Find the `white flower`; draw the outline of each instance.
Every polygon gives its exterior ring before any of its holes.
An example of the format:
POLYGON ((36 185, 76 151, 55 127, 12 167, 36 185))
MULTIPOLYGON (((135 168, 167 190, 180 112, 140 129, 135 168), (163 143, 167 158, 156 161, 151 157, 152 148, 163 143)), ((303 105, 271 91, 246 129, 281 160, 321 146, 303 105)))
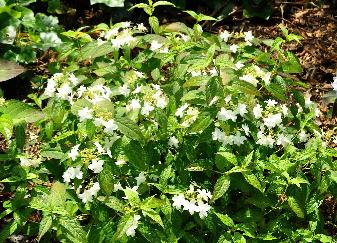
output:
POLYGON ((136 232, 135 231, 137 228, 139 224, 139 221, 141 217, 140 215, 134 215, 133 220, 131 224, 127 229, 125 233, 126 233, 127 237, 128 236, 134 237, 136 232))
POLYGON ((93 159, 91 163, 91 164, 87 167, 95 173, 99 173, 103 170, 103 166, 104 162, 103 160, 97 160, 93 159))
POLYGON ((176 208, 177 209, 181 209, 181 207, 185 205, 187 201, 184 196, 183 194, 178 194, 180 195, 176 195, 172 198, 173 202, 172 206, 176 208))
POLYGON ((83 203, 91 202, 93 199, 93 197, 90 191, 88 190, 84 190, 83 193, 82 193, 78 195, 80 199, 81 199, 83 203))
POLYGON ((238 70, 244 67, 245 66, 241 61, 237 61, 239 62, 235 63, 235 69, 238 70))
POLYGON ((140 109, 141 107, 141 105, 138 99, 132 99, 130 105, 131 110, 140 109))
POLYGON ((147 102, 145 102, 142 109, 141 110, 141 114, 146 116, 149 115, 150 112, 154 110, 154 107, 147 102))
POLYGON ((78 179, 82 179, 83 177, 83 172, 81 170, 81 166, 79 165, 76 167, 69 167, 64 173, 62 177, 63 177, 64 181, 69 183, 71 180, 76 178, 78 179))
POLYGON ((244 116, 248 111, 247 110, 247 106, 244 104, 240 104, 242 103, 238 104, 237 111, 236 110, 237 114, 240 114, 240 116, 244 116))
POLYGON ((100 127, 100 126, 104 126, 105 122, 106 122, 103 118, 99 117, 97 118, 95 118, 94 121, 95 126, 100 127))
POLYGON ((151 51, 155 51, 162 47, 164 45, 160 43, 156 40, 153 40, 151 43, 150 49, 151 51))
POLYGON ((214 132, 212 132, 212 139, 214 140, 218 140, 216 141, 222 142, 224 139, 225 135, 226 134, 219 129, 217 128, 216 127, 214 132))
POLYGON ((213 78, 213 76, 217 76, 218 74, 218 73, 215 67, 214 67, 210 70, 209 71, 210 74, 213 78))
POLYGON ((288 114, 289 109, 288 108, 287 106, 283 104, 282 106, 281 104, 281 111, 284 116, 287 116, 288 114))
POLYGON ((175 114, 176 116, 181 118, 182 116, 183 118, 183 112, 188 108, 189 104, 185 104, 183 105, 177 109, 175 114))
POLYGON ((33 159, 22 157, 20 157, 20 165, 23 167, 38 167, 41 163, 42 162, 41 159, 33 159))
POLYGON ((269 117, 263 118, 264 124, 266 126, 269 128, 273 128, 277 125, 281 123, 282 123, 282 118, 281 113, 276 113, 278 114, 274 114, 267 116, 269 117))
POLYGON ((305 142, 309 139, 309 135, 307 133, 306 134, 304 130, 301 130, 301 131, 298 136, 299 136, 300 143, 301 142, 305 142))
POLYGON ((333 83, 332 84, 333 90, 337 92, 337 77, 333 77, 333 83))
POLYGON ((56 89, 56 81, 53 79, 48 79, 47 87, 46 88, 44 92, 44 96, 45 95, 48 97, 53 97, 55 93, 56 89))
POLYGON ((96 146, 98 153, 103 154, 105 152, 102 146, 99 142, 94 142, 95 147, 96 146))
POLYGON ((310 99, 310 97, 311 96, 307 95, 305 97, 305 106, 306 108, 310 107, 313 103, 310 99))
POLYGON ((194 203, 196 202, 192 202, 187 200, 183 206, 184 207, 183 209, 187 211, 189 211, 189 212, 192 216, 194 213, 199 211, 198 206, 194 203))
POLYGON ((80 120, 80 122, 82 122, 89 119, 92 119, 93 117, 92 112, 93 114, 93 110, 88 108, 89 107, 86 107, 82 108, 82 109, 78 111, 78 115, 80 120))
POLYGON ((177 148, 179 147, 179 143, 178 139, 174 136, 172 137, 170 137, 168 144, 170 146, 175 146, 173 147, 177 148))
POLYGON ((190 72, 192 76, 193 77, 197 77, 202 75, 201 71, 192 71, 190 72))
POLYGON ((220 32, 219 36, 221 39, 222 40, 225 42, 227 42, 230 37, 231 37, 231 33, 226 30, 222 32, 220 32))
POLYGON ((226 96, 224 100, 225 100, 226 103, 229 103, 231 100, 231 95, 227 95, 229 96, 226 96))
POLYGON ((268 101, 265 101, 268 107, 273 107, 278 104, 278 102, 274 100, 270 99, 266 100, 268 101))
POLYGON ((137 182, 137 186, 138 186, 146 181, 146 177, 144 173, 145 172, 142 172, 135 178, 137 182))
POLYGON ((180 34, 180 35, 183 41, 186 42, 190 40, 190 37, 181 33, 180 34))
POLYGON ((165 97, 163 96, 159 96, 161 97, 157 97, 155 98, 156 104, 156 105, 158 108, 162 108, 162 109, 166 107, 167 103, 167 101, 165 97))
POLYGON ((233 141, 233 145, 234 144, 238 146, 242 145, 243 143, 244 145, 244 141, 248 140, 247 139, 245 136, 241 136, 241 134, 238 130, 236 134, 237 135, 232 136, 233 141))
POLYGON ((264 81, 266 85, 269 85, 270 84, 271 74, 272 76, 271 72, 267 72, 261 76, 262 80, 264 81))
POLYGON ((57 89, 58 93, 55 95, 59 98, 64 100, 68 100, 70 95, 72 91, 71 86, 70 88, 69 83, 64 83, 61 87, 57 89))
POLYGON ((253 113, 255 118, 257 119, 261 117, 262 116, 262 112, 263 110, 260 104, 257 104, 253 109, 253 113))
POLYGON ((85 93, 83 92, 86 92, 87 89, 86 88, 84 85, 81 85, 77 90, 77 96, 78 98, 83 97, 81 96, 85 93))
POLYGON ((147 30, 147 28, 143 25, 145 24, 141 23, 137 25, 137 29, 142 32, 146 32, 147 30))
POLYGON ((105 126, 104 132, 108 133, 109 134, 113 134, 116 129, 117 131, 118 127, 116 123, 115 123, 113 119, 109 119, 111 120, 104 122, 104 126, 105 126))
POLYGON ((268 147, 272 148, 275 142, 275 140, 270 136, 272 135, 265 136, 262 131, 259 131, 257 135, 258 141, 256 143, 260 145, 268 146, 268 147))
POLYGON ((72 159, 73 161, 76 160, 76 159, 79 154, 78 150, 80 145, 75 145, 68 154, 68 157, 72 159))
POLYGON ((199 217, 202 219, 206 217, 208 213, 208 212, 211 208, 211 206, 209 204, 205 203, 199 203, 197 207, 197 212, 199 212, 199 217))
POLYGON ((207 190, 204 189, 200 190, 202 189, 197 189, 197 193, 198 193, 197 197, 200 199, 204 200, 205 201, 209 201, 207 200, 212 199, 212 197, 211 193, 207 190))
POLYGON ((130 94, 130 90, 126 84, 122 85, 124 86, 119 87, 119 91, 122 95, 127 96, 130 94))
POLYGON ((96 196, 99 190, 100 190, 100 186, 98 182, 95 182, 91 188, 89 190, 93 196, 96 196))
POLYGON ((119 159, 114 163, 119 166, 126 164, 126 161, 123 159, 119 159))
POLYGON ((250 129, 248 125, 246 124, 242 124, 242 128, 244 131, 246 136, 249 136, 250 132, 250 129))
POLYGON ((278 137, 277 141, 276 142, 277 145, 282 145, 284 147, 291 143, 291 136, 289 135, 285 136, 284 134, 280 134, 278 137))
POLYGON ((245 32, 244 34, 245 38, 244 36, 246 42, 251 42, 254 38, 253 33, 252 35, 252 31, 247 31, 249 32, 245 32))
POLYGON ((119 182, 115 184, 114 183, 114 187, 113 191, 116 192, 119 190, 123 191, 124 190, 120 182, 119 182))
POLYGON ((238 48, 239 48, 239 46, 235 44, 234 44, 229 47, 229 48, 231 52, 236 53, 238 48))
POLYGON ((218 101, 219 97, 218 96, 214 96, 216 97, 212 97, 214 98, 210 101, 209 106, 212 106, 213 105, 218 101))
POLYGON ((71 73, 67 76, 70 76, 68 78, 71 83, 75 86, 79 83, 79 79, 72 73, 71 73))
MULTIPOLYGON (((139 94, 138 93, 142 92, 142 90, 143 86, 141 85, 139 86, 135 87, 137 88, 131 93, 135 94, 139 94)), ((136 70, 135 72, 137 72, 136 70)))
POLYGON ((235 112, 231 110, 227 110, 223 106, 219 112, 218 111, 217 118, 222 121, 232 120, 234 122, 236 121, 237 117, 235 112))
POLYGON ((246 74, 240 77, 239 78, 239 79, 244 81, 250 83, 256 87, 258 83, 258 81, 253 75, 249 74, 246 74))
POLYGON ((117 36, 119 31, 118 30, 117 28, 113 28, 104 33, 104 38, 108 40, 112 38, 113 37, 117 36))

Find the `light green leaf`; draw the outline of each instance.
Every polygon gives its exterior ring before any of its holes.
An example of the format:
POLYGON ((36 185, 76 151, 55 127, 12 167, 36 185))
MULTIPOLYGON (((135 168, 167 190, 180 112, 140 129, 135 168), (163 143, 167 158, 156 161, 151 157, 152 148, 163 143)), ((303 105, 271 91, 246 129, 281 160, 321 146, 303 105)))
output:
POLYGON ((229 162, 234 165, 238 165, 237 159, 235 155, 229 152, 225 152, 221 151, 216 154, 219 155, 226 159, 229 162))
POLYGON ((62 232, 67 239, 68 237, 68 240, 74 243, 87 243, 86 233, 77 220, 61 217, 58 219, 58 223, 61 228, 62 228, 62 232))
POLYGON ((120 220, 118 224, 116 234, 115 232, 115 237, 118 239, 122 238, 125 234, 129 227, 130 228, 132 226, 134 219, 133 215, 127 214, 128 215, 124 215, 120 220))
POLYGON ((145 210, 146 209, 142 210, 143 214, 149 217, 157 223, 164 228, 164 226, 161 218, 158 212, 155 211, 151 209, 147 209, 145 210))
POLYGON ((24 68, 16 63, 14 62, 0 59, 0 82, 8 80, 13 78, 19 75, 25 71, 25 68, 24 68))
POLYGON ((123 212, 124 208, 124 205, 121 200, 120 200, 116 197, 112 196, 106 197, 100 196, 96 198, 103 203, 107 206, 117 211, 118 212, 123 212))
POLYGON ((99 181, 100 187, 105 194, 105 195, 110 196, 113 190, 114 186, 115 179, 114 178, 113 170, 112 166, 108 163, 106 162, 104 165, 103 172, 102 170, 99 174, 99 181))
POLYGON ((4 136, 7 141, 9 141, 12 136, 13 128, 13 122, 11 118, 7 115, 1 115, 0 118, 0 133, 4 136))
POLYGON ((176 6, 172 3, 167 1, 158 1, 154 3, 153 6, 153 7, 162 6, 169 6, 167 5, 171 6, 175 7, 176 6))
POLYGON ((245 178, 248 183, 260 191, 263 192, 263 189, 260 182, 256 176, 252 173, 249 171, 245 171, 247 172, 242 172, 242 174, 245 178))
POLYGON ((149 23, 151 27, 157 35, 159 32, 159 22, 158 18, 154 16, 150 16, 149 19, 149 23))
POLYGON ((124 0, 90 0, 91 5, 98 3, 102 3, 110 7, 124 7, 124 0))
POLYGON ((228 189, 230 185, 230 180, 229 176, 225 175, 222 175, 217 181, 214 187, 213 195, 212 196, 212 200, 213 202, 224 195, 228 189))
POLYGON ((131 120, 125 117, 115 117, 114 120, 118 127, 118 128, 123 134, 131 139, 138 140, 136 141, 144 142, 144 138, 142 133, 139 127, 131 120))
POLYGON ((233 227, 234 225, 234 223, 232 219, 226 214, 226 215, 218 213, 215 212, 215 215, 220 219, 223 224, 229 227, 233 227))
POLYGON ((190 131, 188 132, 192 133, 201 132, 205 130, 213 121, 210 116, 209 114, 205 113, 203 114, 198 116, 198 117, 194 123, 190 126, 190 131))
POLYGON ((44 215, 41 221, 39 226, 38 241, 40 241, 44 234, 48 232, 52 225, 53 220, 52 217, 53 216, 48 215, 44 215))
POLYGON ((304 212, 301 206, 300 205, 300 204, 294 197, 290 196, 288 198, 288 204, 289 206, 296 215, 300 218, 304 218, 304 212))
POLYGON ((136 206, 140 206, 141 202, 141 201, 138 195, 138 192, 133 190, 129 188, 125 188, 127 189, 124 189, 124 192, 127 199, 131 206, 136 207, 136 206))

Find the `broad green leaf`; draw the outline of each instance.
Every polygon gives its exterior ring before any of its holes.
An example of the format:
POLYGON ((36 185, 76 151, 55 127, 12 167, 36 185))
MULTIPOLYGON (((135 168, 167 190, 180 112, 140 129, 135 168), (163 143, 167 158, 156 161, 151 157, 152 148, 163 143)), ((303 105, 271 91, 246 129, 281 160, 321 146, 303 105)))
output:
POLYGON ((164 186, 165 188, 168 183, 169 179, 171 179, 175 175, 174 171, 172 167, 172 165, 170 165, 164 169, 161 173, 159 179, 159 184, 163 186, 163 188, 164 186))
POLYGON ((114 186, 115 178, 114 180, 113 168, 107 161, 104 165, 103 171, 100 172, 98 177, 99 181, 100 187, 105 194, 105 195, 110 196, 113 190, 114 186))
POLYGON ((296 215, 300 218, 304 218, 304 212, 301 206, 300 207, 300 203, 294 198, 295 197, 289 196, 287 201, 289 206, 296 215))
POLYGON ((96 42, 98 41, 94 41, 87 44, 81 48, 80 53, 79 60, 77 61, 82 61, 88 59, 93 59, 97 57, 104 56, 114 51, 115 48, 114 48, 110 42, 104 43, 100 45, 96 42))
POLYGON ((138 140, 136 141, 144 142, 144 138, 142 133, 139 127, 131 120, 125 117, 115 117, 114 120, 118 127, 118 128, 123 134, 131 139, 138 140))
POLYGON ((164 226, 161 218, 159 214, 159 213, 154 210, 150 209, 146 209, 142 210, 142 211, 144 215, 149 217, 157 223, 164 228, 164 226))
POLYGON ((146 170, 148 166, 148 158, 146 152, 142 147, 139 142, 133 140, 124 147, 124 152, 128 159, 130 164, 138 169, 142 171, 146 170))
POLYGON ((14 62, 0 59, 0 82, 8 80, 13 78, 19 75, 25 71, 25 68, 14 62))
POLYGON ((158 18, 154 16, 150 16, 149 19, 149 23, 151 27, 157 35, 159 32, 159 22, 158 18))
POLYGON ((88 242, 86 237, 86 233, 77 220, 61 217, 60 217, 57 222, 62 229, 62 232, 65 237, 69 239, 68 240, 74 243, 84 243, 88 242))
POLYGON ((13 130, 13 122, 11 118, 7 115, 1 115, 0 118, 0 133, 4 136, 7 141, 9 141, 12 136, 13 130))
POLYGON ((214 187, 213 195, 212 196, 212 200, 213 202, 224 195, 227 191, 230 185, 230 177, 226 175, 222 175, 217 181, 214 187))
POLYGON ((57 151, 50 150, 48 151, 41 151, 41 156, 45 158, 52 159, 62 159, 66 157, 67 155, 61 151, 57 151))
POLYGON ((172 3, 167 1, 159 1, 155 2, 152 6, 154 7, 161 6, 171 6, 175 7, 176 6, 172 3))
POLYGON ((124 7, 124 0, 90 0, 91 5, 98 3, 102 3, 110 7, 124 7))
POLYGON ((74 115, 78 115, 78 112, 82 109, 88 107, 86 108, 91 108, 92 106, 92 105, 88 100, 84 99, 78 99, 78 100, 74 102, 74 103, 71 107, 71 111, 74 115))
POLYGON ((151 197, 149 197, 145 199, 142 203, 140 207, 145 210, 147 209, 158 208, 162 207, 164 205, 164 201, 160 199, 156 198, 153 196, 151 197))
POLYGON ((310 184, 306 179, 299 177, 295 177, 297 178, 291 178, 290 182, 291 184, 295 184, 296 186, 300 188, 302 186, 299 184, 310 184))
POLYGON ((124 209, 124 205, 121 200, 116 197, 112 196, 106 197, 100 196, 96 198, 103 203, 107 206, 117 211, 122 213, 124 209))
POLYGON ((29 105, 17 100, 9 100, 1 107, 0 108, 0 112, 2 112, 7 115, 13 120, 13 124, 15 125, 20 123, 20 122, 24 121, 28 123, 32 123, 40 120, 44 118, 44 114, 40 111, 35 109, 29 105))
POLYGON ((129 188, 125 188, 127 189, 124 189, 124 192, 127 199, 131 206, 136 207, 136 206, 140 206, 141 202, 139 196, 138 197, 138 192, 129 188))
POLYGON ((300 73, 302 72, 302 68, 300 63, 299 60, 296 55, 290 52, 286 52, 286 56, 287 60, 286 62, 282 64, 282 68, 283 72, 288 73, 300 73))
POLYGON ((52 225, 53 221, 52 216, 48 215, 44 215, 39 225, 38 241, 40 241, 44 234, 48 232, 50 229, 52 225))
POLYGON ((229 162, 233 165, 238 165, 237 159, 235 155, 229 152, 228 152, 221 151, 216 154, 219 155, 226 159, 229 162))
POLYGON ((243 172, 242 173, 242 174, 245 178, 248 183, 260 191, 263 192, 264 189, 263 189, 261 184, 257 177, 251 172, 247 171, 243 172))
POLYGON ((198 116, 198 117, 194 123, 190 126, 190 128, 189 132, 192 133, 201 132, 205 130, 213 121, 210 116, 209 114, 205 113, 203 114, 198 116))
POLYGON ((223 224, 229 227, 233 227, 234 225, 234 223, 232 219, 226 214, 226 215, 215 212, 215 215, 220 219, 223 224))

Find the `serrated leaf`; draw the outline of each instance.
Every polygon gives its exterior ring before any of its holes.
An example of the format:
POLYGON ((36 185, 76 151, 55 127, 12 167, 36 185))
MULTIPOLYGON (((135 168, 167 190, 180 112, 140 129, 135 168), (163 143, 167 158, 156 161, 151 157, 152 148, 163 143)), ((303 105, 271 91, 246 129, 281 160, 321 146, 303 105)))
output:
POLYGON ((141 203, 141 201, 138 195, 138 192, 133 190, 129 188, 125 188, 127 189, 124 189, 124 192, 127 199, 131 206, 139 206, 141 203))
POLYGON ((263 192, 263 189, 261 184, 257 177, 252 173, 248 171, 244 171, 246 172, 242 172, 242 174, 245 178, 248 183, 260 191, 263 192))
POLYGON ((74 243, 84 243, 88 242, 86 237, 86 233, 77 220, 66 218, 65 218, 62 217, 58 219, 58 223, 61 228, 63 229, 62 232, 65 237, 69 240, 74 243))
POLYGON ((124 236, 127 230, 130 226, 132 226, 134 219, 133 215, 126 214, 128 215, 124 215, 119 221, 115 235, 116 238, 119 239, 124 236))
POLYGON ((149 19, 149 23, 151 27, 157 35, 159 32, 159 22, 158 18, 154 16, 150 16, 149 19))
POLYGON ((114 181, 115 183, 114 177, 113 170, 112 166, 108 163, 105 163, 103 170, 99 173, 99 181, 100 187, 107 196, 110 196, 113 190, 114 186, 114 181))
POLYGON ((0 59, 0 82, 9 80, 19 75, 25 71, 25 68, 14 62, 0 59))
POLYGON ((153 6, 153 7, 162 6, 174 6, 174 7, 176 6, 172 3, 167 1, 158 1, 154 3, 153 6))
POLYGON ((0 112, 1 112, 7 115, 13 120, 13 124, 15 125, 20 123, 20 122, 24 121, 28 123, 32 123, 40 120, 44 118, 44 114, 40 111, 35 109, 29 105, 17 100, 9 100, 1 107, 0 108, 0 112))
POLYGON ((296 215, 300 218, 304 218, 304 214, 303 210, 300 205, 299 203, 294 197, 290 196, 288 198, 288 204, 289 206, 296 215))
POLYGON ((145 209, 141 212, 143 212, 143 214, 149 217, 157 223, 164 228, 164 226, 161 218, 158 212, 155 211, 151 209, 145 209))
POLYGON ((92 5, 98 3, 102 3, 110 7, 124 7, 124 0, 90 0, 90 4, 92 5))
POLYGON ((229 152, 225 152, 221 151, 216 154, 219 155, 226 159, 229 162, 234 165, 238 165, 237 159, 235 155, 229 152))
POLYGON ((291 178, 290 182, 291 184, 295 184, 296 186, 300 188, 302 186, 299 184, 308 184, 310 183, 306 180, 300 177, 295 177, 297 178, 291 178))
POLYGON ((215 212, 216 215, 220 220, 223 224, 229 227, 233 227, 234 225, 234 223, 232 219, 226 214, 226 215, 218 213, 215 212))
POLYGON ((106 55, 114 51, 115 48, 114 48, 110 42, 99 45, 96 41, 94 41, 89 43, 88 43, 84 46, 81 49, 81 54, 78 61, 82 61, 88 59, 94 59, 94 58, 106 55))
POLYGON ((48 232, 52 225, 53 221, 52 216, 48 215, 44 215, 39 225, 38 241, 40 241, 44 234, 48 232))
POLYGON ((204 113, 206 114, 199 115, 195 122, 190 126, 190 128, 189 132, 192 133, 201 132, 205 130, 213 121, 209 115, 210 114, 204 113))
POLYGON ((148 166, 148 160, 146 152, 140 144, 139 142, 135 141, 131 141, 131 142, 127 144, 124 148, 124 152, 128 159, 130 164, 138 169, 142 171, 146 170, 148 166))
POLYGON ((120 200, 116 197, 112 196, 106 197, 100 196, 96 198, 103 203, 107 206, 117 211, 118 212, 123 212, 124 208, 124 205, 121 200, 120 200))
POLYGON ((13 122, 11 118, 7 115, 1 115, 0 118, 0 133, 4 136, 7 141, 9 141, 12 136, 13 128, 13 122))
POLYGON ((164 201, 160 199, 156 198, 153 196, 151 197, 149 197, 145 199, 142 203, 140 207, 142 208, 140 209, 144 209, 147 210, 145 209, 159 208, 163 206, 164 205, 164 201))
POLYGON ((217 181, 214 187, 214 190, 212 196, 212 200, 213 202, 224 195, 227 191, 230 185, 230 177, 226 175, 222 175, 217 181))
POLYGON ((286 62, 282 64, 282 68, 283 72, 288 73, 300 73, 302 72, 302 68, 300 63, 299 60, 296 55, 290 52, 286 52, 286 56, 287 60, 286 62))
POLYGON ((138 140, 136 141, 144 142, 144 137, 140 129, 133 121, 128 118, 124 117, 115 117, 114 120, 118 127, 118 128, 123 134, 131 139, 138 140))

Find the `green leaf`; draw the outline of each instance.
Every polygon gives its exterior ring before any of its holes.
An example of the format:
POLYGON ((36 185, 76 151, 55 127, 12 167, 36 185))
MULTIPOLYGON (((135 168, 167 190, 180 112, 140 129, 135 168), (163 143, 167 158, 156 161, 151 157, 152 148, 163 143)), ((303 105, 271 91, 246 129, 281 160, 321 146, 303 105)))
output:
POLYGON ((229 188, 230 184, 230 180, 229 176, 225 175, 222 175, 217 181, 214 187, 214 189, 212 199, 213 202, 224 195, 229 188))
POLYGON ((175 7, 176 6, 172 3, 167 1, 159 1, 155 2, 152 6, 154 7, 161 6, 171 6, 175 7))
POLYGON ((12 136, 13 130, 13 122, 11 118, 7 115, 1 115, 0 118, 0 133, 4 136, 7 141, 9 141, 12 136))
POLYGON ((235 155, 229 152, 228 152, 221 151, 216 154, 219 155, 226 159, 229 162, 234 165, 238 165, 237 159, 235 155))
POLYGON ((157 35, 159 32, 159 22, 158 18, 154 16, 150 16, 149 19, 149 23, 151 27, 157 35))
POLYGON ((124 152, 128 159, 130 164, 138 169, 142 171, 146 170, 148 166, 148 158, 146 152, 142 147, 139 142, 135 141, 132 141, 126 145, 124 149, 124 152))
POLYGON ((93 59, 97 57, 104 56, 114 51, 115 48, 114 48, 110 42, 104 43, 100 45, 96 42, 98 41, 95 41, 88 43, 84 46, 81 48, 80 53, 79 60, 77 61, 82 61, 88 59, 93 59))
POLYGON ((77 220, 61 217, 57 221, 62 230, 63 235, 70 241, 74 243, 84 243, 88 242, 86 237, 86 233, 77 220))
POLYGON ((118 224, 116 234, 115 232, 115 236, 118 240, 119 239, 123 237, 130 226, 132 226, 134 219, 133 215, 127 214, 120 219, 120 220, 118 224))
POLYGON ((242 172, 242 174, 245 178, 248 183, 260 191, 263 192, 263 189, 260 182, 256 176, 252 173, 248 171, 244 171, 246 172, 242 172))
POLYGON ((164 226, 161 218, 158 212, 155 211, 151 209, 146 209, 142 210, 142 211, 144 215, 149 217, 157 223, 164 228, 164 226))
POLYGON ((14 62, 0 59, 0 82, 9 80, 19 75, 25 71, 25 68, 24 68, 16 63, 14 62))
POLYGON ((1 112, 7 115, 13 120, 13 124, 15 125, 20 123, 20 122, 24 121, 28 123, 32 123, 40 120, 44 118, 44 114, 40 111, 35 109, 27 104, 17 100, 9 100, 1 107, 0 108, 0 112, 1 112))
POLYGON ((298 201, 294 198, 294 197, 290 196, 288 198, 288 204, 289 206, 296 215, 300 218, 304 218, 304 212, 298 201))
POLYGON ((90 0, 90 4, 92 5, 98 3, 102 3, 110 7, 124 7, 124 0, 90 0))
POLYGON ((175 175, 174 171, 172 167, 172 165, 170 165, 164 169, 161 173, 159 179, 159 184, 163 186, 164 187, 166 187, 167 184, 170 178, 171 179, 175 175))
POLYGON ((92 105, 88 100, 84 99, 79 99, 74 102, 74 103, 71 107, 71 111, 74 115, 78 115, 79 110, 80 110, 86 107, 91 108, 92 106, 92 105))
POLYGON ((164 205, 164 201, 160 199, 156 198, 153 196, 146 198, 142 203, 140 207, 145 210, 147 209, 158 208, 162 207, 164 205))
POLYGON ((235 224, 234 223, 232 219, 226 214, 226 215, 215 212, 215 215, 220 219, 223 224, 229 227, 234 227, 235 224))
POLYGON ((144 137, 140 129, 133 121, 128 118, 124 117, 115 117, 114 120, 118 127, 118 128, 123 134, 131 139, 136 140, 140 142, 144 142, 144 137))
POLYGON ((48 232, 52 225, 53 221, 52 216, 48 215, 44 215, 39 225, 38 241, 40 241, 44 234, 48 232))
POLYGON ((288 73, 300 73, 302 72, 302 68, 300 63, 299 60, 296 55, 290 52, 286 52, 286 56, 287 60, 286 62, 282 64, 282 68, 283 72, 288 73))
POLYGON ((97 200, 102 202, 103 203, 107 206, 117 211, 122 213, 124 210, 124 205, 121 200, 120 200, 116 197, 112 196, 106 197, 100 196, 96 198, 98 199, 97 200))
POLYGON ((297 187, 301 188, 300 184, 310 184, 306 179, 299 177, 295 177, 297 178, 291 178, 290 182, 291 184, 295 184, 297 187))
POLYGON ((287 101, 288 98, 286 94, 286 88, 285 88, 280 85, 276 83, 270 83, 270 84, 265 86, 268 91, 276 98, 283 101, 287 101))
POLYGON ((141 202, 141 201, 138 195, 138 192, 133 190, 129 188, 125 188, 127 189, 124 189, 125 197, 126 195, 127 199, 131 206, 136 207, 136 206, 140 206, 141 202))
POLYGON ((205 113, 200 115, 199 115, 195 122, 190 126, 190 130, 188 131, 191 133, 201 132, 205 130, 213 121, 210 116, 209 114, 205 113))
POLYGON ((113 170, 112 166, 107 162, 106 162, 103 169, 99 174, 99 181, 100 187, 107 196, 110 196, 113 190, 114 186, 114 182, 115 182, 113 170))

